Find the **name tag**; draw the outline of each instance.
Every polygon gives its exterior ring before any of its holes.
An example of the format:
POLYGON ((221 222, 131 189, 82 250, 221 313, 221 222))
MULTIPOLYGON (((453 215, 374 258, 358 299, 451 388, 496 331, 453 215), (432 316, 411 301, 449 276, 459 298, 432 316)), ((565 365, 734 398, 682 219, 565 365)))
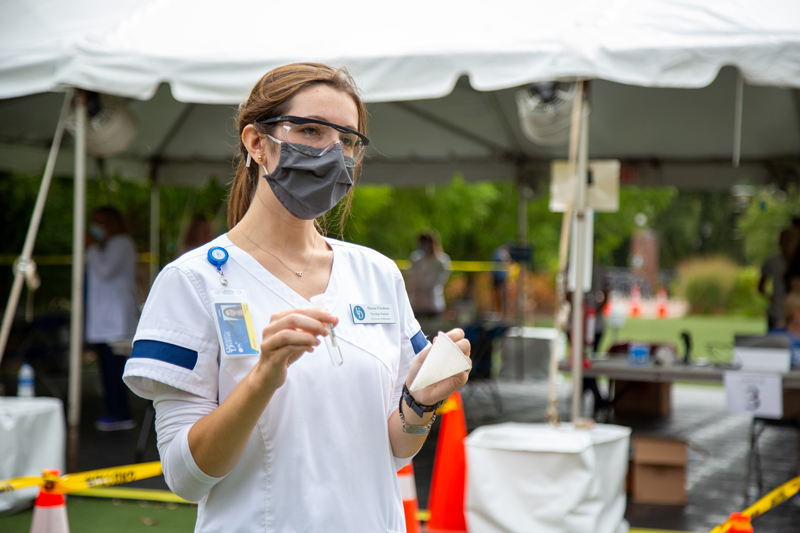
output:
POLYGON ((223 356, 238 357, 260 354, 260 347, 257 340, 246 292, 244 289, 224 288, 209 290, 209 296, 214 307, 216 328, 223 356))
POLYGON ((394 312, 391 305, 375 304, 350 304, 352 317, 355 324, 392 324, 396 322, 394 312))

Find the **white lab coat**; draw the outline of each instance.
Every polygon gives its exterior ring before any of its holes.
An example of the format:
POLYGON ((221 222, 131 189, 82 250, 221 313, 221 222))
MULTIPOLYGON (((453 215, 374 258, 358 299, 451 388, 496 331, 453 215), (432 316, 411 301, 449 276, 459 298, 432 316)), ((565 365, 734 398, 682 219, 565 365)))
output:
POLYGON ((103 247, 95 243, 87 249, 86 258, 87 276, 86 341, 90 343, 107 343, 132 338, 137 326, 138 314, 138 306, 136 300, 136 247, 130 236, 120 233, 109 238, 103 247))
MULTIPOLYGON (((325 341, 290 367, 286 382, 272 397, 235 468, 200 500, 196 531, 335 532, 405 532, 403 509, 388 432, 388 417, 397 407, 412 358, 427 344, 411 311, 402 278, 393 261, 370 249, 326 238, 334 252, 333 268, 326 294, 331 312, 339 317, 338 336, 345 363, 339 367, 332 366, 325 341), (395 324, 354 324, 349 304, 388 304, 394 308, 395 324)), ((153 398, 153 379, 211 401, 223 402, 256 362, 258 355, 235 358, 222 355, 207 290, 221 287, 219 274, 207 260, 208 248, 222 246, 231 254, 223 270, 231 288, 246 288, 258 342, 273 313, 290 308, 310 307, 309 303, 264 269, 253 257, 236 247, 225 235, 183 256, 160 272, 146 303, 125 373, 125 381, 140 397, 153 398), (160 341, 166 349, 137 350, 138 341, 160 341)))

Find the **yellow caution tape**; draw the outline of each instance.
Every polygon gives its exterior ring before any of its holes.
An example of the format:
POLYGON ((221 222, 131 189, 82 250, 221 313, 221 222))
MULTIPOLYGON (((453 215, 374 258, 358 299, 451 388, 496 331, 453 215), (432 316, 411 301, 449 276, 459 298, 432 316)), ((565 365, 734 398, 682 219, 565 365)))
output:
MULTIPOLYGON (((754 518, 761 515, 800 492, 800 475, 773 490, 743 511, 744 515, 754 518)), ((730 520, 715 527, 710 533, 725 533, 730 529, 731 525, 730 520)))
POLYGON ((29 476, 0 481, 0 493, 7 493, 29 487, 40 486, 46 492, 57 494, 66 494, 89 489, 95 487, 111 486, 156 476, 162 473, 161 463, 158 461, 153 462, 102 469, 65 475, 60 477, 48 472, 40 477, 29 476))
POLYGON ((0 494, 15 492, 15 491, 31 487, 44 485, 44 479, 40 476, 27 476, 23 477, 19 477, 0 481, 0 494))

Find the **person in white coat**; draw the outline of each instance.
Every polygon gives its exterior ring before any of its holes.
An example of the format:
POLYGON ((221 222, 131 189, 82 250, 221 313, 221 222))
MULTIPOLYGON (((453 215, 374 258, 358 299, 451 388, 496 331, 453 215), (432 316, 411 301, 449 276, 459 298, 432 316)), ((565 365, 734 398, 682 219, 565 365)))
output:
MULTIPOLYGON (((298 531, 405 532, 402 502, 396 472, 420 449, 433 422, 436 406, 468 381, 466 371, 411 393, 407 391, 430 348, 411 310, 401 274, 393 261, 370 249, 322 236, 315 222, 344 198, 349 206, 353 182, 366 148, 366 109, 348 73, 319 64, 299 63, 270 70, 255 86, 237 112, 240 160, 231 190, 228 214, 229 232, 176 260, 160 273, 147 299, 124 377, 135 393, 154 401, 159 450, 166 481, 175 494, 200 503, 195 531, 298 531), (245 322, 243 341, 233 337, 226 312, 233 307, 245 322), (312 306, 308 300, 324 293, 328 310, 312 306)), ((459 329, 447 333, 467 356, 470 346, 459 329)))
POLYGON ((87 240, 89 244, 86 254, 86 321, 85 340, 92 345, 98 356, 106 413, 95 420, 95 427, 102 431, 111 431, 131 429, 136 425, 131 416, 127 396, 128 390, 122 380, 126 359, 125 354, 116 353, 112 346, 120 344, 129 346, 136 330, 138 318, 138 307, 136 295, 136 247, 132 239, 125 231, 123 217, 119 210, 111 206, 103 206, 92 211, 87 240))

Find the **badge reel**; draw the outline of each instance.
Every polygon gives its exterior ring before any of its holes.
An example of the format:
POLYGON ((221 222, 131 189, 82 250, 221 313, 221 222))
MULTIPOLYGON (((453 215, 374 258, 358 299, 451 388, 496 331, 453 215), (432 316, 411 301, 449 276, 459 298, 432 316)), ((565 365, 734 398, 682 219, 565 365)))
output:
POLYGON ((228 259, 228 254, 226 250, 217 246, 208 251, 208 260, 218 271, 222 287, 209 289, 208 295, 212 305, 219 342, 224 356, 233 357, 241 357, 260 354, 260 348, 254 327, 247 296, 246 290, 230 287, 222 271, 222 267, 228 259))

